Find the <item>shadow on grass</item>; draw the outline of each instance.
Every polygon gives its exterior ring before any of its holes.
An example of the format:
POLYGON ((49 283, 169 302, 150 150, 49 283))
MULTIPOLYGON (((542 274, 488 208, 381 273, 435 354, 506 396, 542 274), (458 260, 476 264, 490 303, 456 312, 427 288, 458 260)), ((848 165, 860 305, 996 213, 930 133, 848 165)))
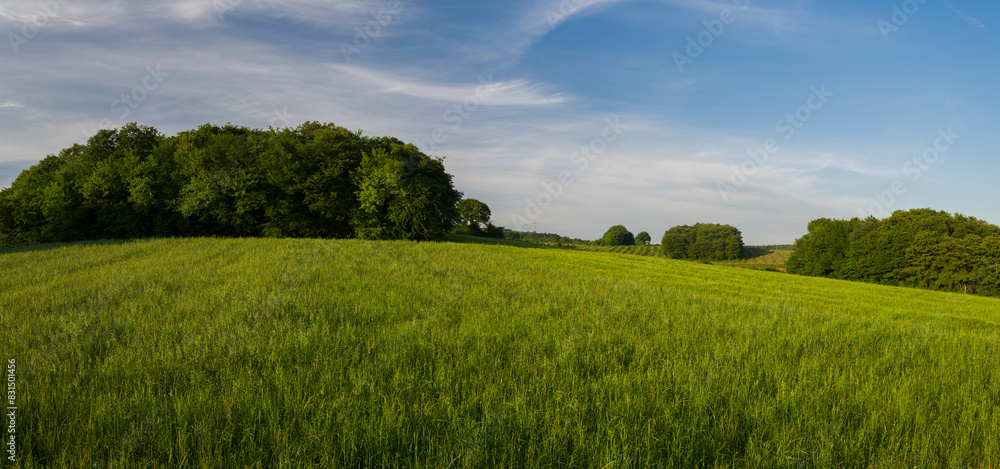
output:
MULTIPOLYGON (((36 252, 52 250, 75 246, 121 245, 130 243, 146 241, 154 238, 135 238, 131 239, 107 239, 51 243, 32 245, 26 245, 4 248, 0 248, 0 255, 29 252, 36 252)), ((456 234, 448 234, 440 241, 453 243, 466 244, 501 245, 526 248, 572 250, 574 247, 564 246, 559 246, 504 239, 486 238, 456 234)), ((311 238, 299 238, 303 239, 313 239, 311 238)))
POLYGON ((765 256, 770 254, 774 251, 766 247, 756 246, 744 246, 742 253, 740 257, 741 260, 749 260, 765 256))
POLYGON ((551 249, 572 250, 574 247, 564 246, 560 246, 526 242, 522 241, 502 239, 477 237, 473 236, 456 234, 452 233, 445 236, 442 242, 449 242, 463 244, 503 245, 516 247, 542 249, 551 249))
POLYGON ((774 253, 777 251, 790 251, 794 249, 794 245, 775 245, 771 246, 744 246, 739 260, 750 260, 769 255, 774 253))
POLYGON ((149 239, 102 239, 98 240, 92 240, 68 242, 49 243, 33 245, 26 245, 4 248, 0 248, 0 255, 29 252, 36 252, 53 250, 74 246, 120 245, 148 240, 149 239))

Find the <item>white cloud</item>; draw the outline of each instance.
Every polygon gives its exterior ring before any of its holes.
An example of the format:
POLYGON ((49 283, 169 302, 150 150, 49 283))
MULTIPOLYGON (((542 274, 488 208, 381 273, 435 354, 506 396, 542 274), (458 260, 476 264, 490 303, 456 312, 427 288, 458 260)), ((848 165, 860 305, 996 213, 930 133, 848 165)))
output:
MULTIPOLYGON (((256 16, 287 20, 299 23, 343 30, 348 30, 357 23, 363 23, 373 19, 371 15, 387 9, 391 0, 381 1, 347 0, 246 0, 177 0, 173 2, 160 3, 158 8, 174 18, 185 23, 202 26, 223 21, 230 17, 243 16, 256 16)), ((411 7, 405 3, 401 3, 402 7, 393 16, 401 14, 403 9, 411 7)))
POLYGON ((116 23, 127 11, 125 2, 120 0, 100 1, 76 0, 72 2, 28 2, 17 0, 0 0, 0 17, 12 22, 24 25, 31 24, 39 30, 59 30, 69 28, 95 28, 106 27, 116 23))
MULTIPOLYGON (((60 29, 69 26, 79 29, 97 29, 140 30, 165 20, 200 27, 224 24, 228 18, 252 16, 286 20, 333 30, 338 33, 347 33, 356 26, 363 25, 385 11, 392 0, 379 1, 353 0, 180 0, 152 2, 127 2, 123 0, 79 0, 39 3, 16 0, 0 0, 0 18, 19 23, 34 22, 42 28, 60 29)), ((400 2, 406 11, 400 10, 391 15, 392 22, 398 22, 402 13, 418 10, 409 2, 400 2)))
POLYGON ((0 108, 22 108, 25 106, 22 104, 18 103, 14 101, 0 101, 0 108))

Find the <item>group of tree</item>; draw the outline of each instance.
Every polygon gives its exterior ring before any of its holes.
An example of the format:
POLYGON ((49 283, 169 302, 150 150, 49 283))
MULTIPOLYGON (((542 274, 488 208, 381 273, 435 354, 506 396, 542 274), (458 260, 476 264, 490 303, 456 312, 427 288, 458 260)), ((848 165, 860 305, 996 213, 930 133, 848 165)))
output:
POLYGON ((597 240, 597 244, 608 246, 619 246, 648 245, 651 239, 648 233, 644 231, 634 236, 627 228, 622 225, 614 225, 606 231, 602 238, 597 240))
POLYGON ((514 240, 525 242, 551 244, 575 244, 582 245, 593 244, 593 241, 576 238, 572 238, 554 233, 543 233, 523 231, 505 229, 503 229, 505 239, 514 240))
POLYGON ((972 217, 927 209, 894 212, 889 218, 878 220, 874 218, 843 220, 820 218, 808 223, 808 233, 796 241, 795 250, 785 265, 790 273, 894 285, 995 296, 1000 295, 1000 228, 972 217))
POLYGON ((664 255, 669 258, 714 261, 739 259, 743 249, 742 233, 734 227, 729 225, 699 223, 692 226, 686 225, 676 226, 665 232, 661 242, 661 248, 664 255))
POLYGON ((10 187, 0 192, 0 245, 7 246, 91 239, 205 235, 432 240, 443 237, 462 223, 463 229, 479 229, 494 235, 503 231, 489 224, 489 208, 468 202, 468 213, 458 211, 462 194, 455 189, 441 159, 425 155, 415 146, 390 137, 369 137, 332 124, 309 122, 295 128, 259 130, 230 125, 206 125, 167 138, 152 127, 129 124, 117 130, 99 130, 85 145, 78 144, 47 157, 19 175, 10 187))

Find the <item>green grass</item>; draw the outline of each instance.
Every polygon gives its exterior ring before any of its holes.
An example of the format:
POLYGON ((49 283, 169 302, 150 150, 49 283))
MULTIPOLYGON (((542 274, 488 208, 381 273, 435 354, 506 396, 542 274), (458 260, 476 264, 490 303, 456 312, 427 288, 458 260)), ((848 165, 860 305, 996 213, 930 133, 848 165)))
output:
MULTIPOLYGON (((773 249, 769 246, 745 246, 740 260, 731 261, 713 261, 712 264, 772 271, 784 271, 784 266, 793 250, 783 249, 773 249)), ((567 248, 589 251, 619 253, 664 258, 660 245, 606 246, 583 245, 566 245, 567 248)))
POLYGON ((655 257, 664 257, 660 245, 644 245, 622 246, 607 246, 585 245, 567 245, 580 250, 599 252, 607 252, 655 257))
POLYGON ((0 253, 0 354, 17 360, 18 467, 910 467, 1000 467, 1000 300, 797 276, 630 255, 480 244, 251 239, 178 239, 48 246, 0 253))

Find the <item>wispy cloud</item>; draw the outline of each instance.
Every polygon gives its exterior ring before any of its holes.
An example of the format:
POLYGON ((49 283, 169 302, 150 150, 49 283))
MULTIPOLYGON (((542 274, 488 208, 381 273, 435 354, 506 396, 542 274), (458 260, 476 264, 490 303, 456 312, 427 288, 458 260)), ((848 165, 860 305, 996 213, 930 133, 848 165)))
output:
POLYGON ((965 21, 970 25, 977 28, 985 28, 985 26, 980 20, 969 15, 963 11, 956 8, 952 5, 947 2, 945 4, 957 15, 965 21))
MULTIPOLYGON (((443 2, 402 0, 405 10, 375 34, 359 39, 369 45, 347 62, 342 51, 390 0, 74 0, 60 3, 60 10, 20 54, 7 56, 0 70, 0 143, 0 184, 43 156, 82 141, 100 126, 118 126, 134 120, 171 134, 208 122, 259 127, 293 125, 312 120, 337 123, 373 135, 392 135, 444 158, 459 190, 488 202, 502 226, 562 170, 576 171, 579 177, 540 217, 538 229, 592 239, 617 222, 653 233, 678 223, 713 222, 736 224, 751 242, 790 242, 816 216, 849 217, 875 191, 900 175, 900 165, 922 146, 922 136, 879 130, 917 126, 907 110, 917 109, 930 120, 950 118, 935 111, 971 105, 949 75, 946 95, 923 98, 928 89, 943 89, 924 83, 866 92, 882 75, 865 75, 852 84, 852 70, 891 69, 880 54, 875 62, 859 47, 873 35, 860 3, 831 5, 799 0, 750 3, 745 11, 734 0, 512 0, 508 2, 443 2), (827 80, 841 48, 851 52, 850 62, 836 68, 845 100, 786 144, 724 203, 716 183, 727 180, 772 131, 773 121, 800 104, 805 86, 827 80), (731 34, 698 72, 671 78, 672 65, 663 53, 695 36, 727 7, 737 15, 731 34), (606 117, 619 115, 627 131, 582 173, 570 156, 602 133, 606 117), (150 65, 169 75, 154 89, 140 88, 150 65), (144 98, 123 118, 121 98, 139 92, 144 98), (608 23, 585 31, 574 27, 606 14, 608 23), (620 47, 601 47, 624 36, 632 42, 620 47), (730 59, 734 50, 745 52, 748 62, 730 59), (947 108, 933 108, 955 90, 947 108), (908 103, 894 114, 892 103, 908 103)), ((43 1, 0 0, 0 32, 19 31, 43 1)), ((948 5, 972 26, 986 28, 981 22, 948 5)))
POLYGON ((5 19, 10 22, 25 24, 30 23, 50 31, 68 29, 83 29, 107 27, 114 24, 128 12, 128 7, 124 1, 118 0, 105 1, 85 0, 75 0, 71 2, 28 2, 17 0, 0 0, 0 18, 5 19))
POLYGON ((468 47, 469 56, 493 60, 510 60, 520 57, 536 43, 565 23, 574 19, 598 13, 628 0, 543 0, 520 9, 523 13, 513 16, 502 23, 481 29, 478 34, 480 45, 468 47))
POLYGON ((471 96, 476 96, 477 103, 484 104, 526 106, 533 106, 555 104, 566 102, 567 98, 564 94, 546 92, 545 87, 525 79, 504 80, 496 81, 492 73, 480 76, 477 82, 470 84, 444 84, 420 82, 411 78, 403 78, 378 70, 346 65, 332 65, 331 68, 339 73, 352 76, 357 83, 363 83, 371 90, 382 93, 395 93, 417 98, 444 101, 461 101, 471 96))

